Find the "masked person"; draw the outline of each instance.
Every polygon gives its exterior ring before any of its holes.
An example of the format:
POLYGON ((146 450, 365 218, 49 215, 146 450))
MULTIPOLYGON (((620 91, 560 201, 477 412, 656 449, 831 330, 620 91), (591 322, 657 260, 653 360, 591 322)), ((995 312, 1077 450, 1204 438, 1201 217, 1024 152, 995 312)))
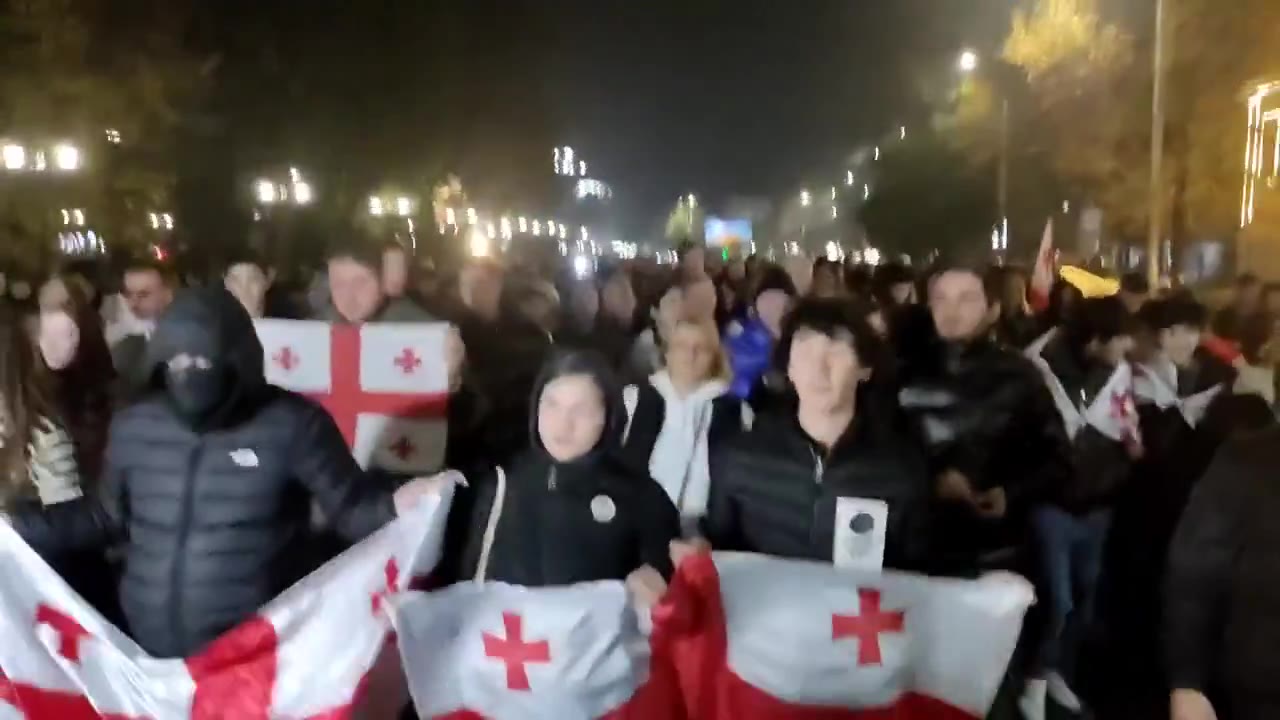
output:
POLYGON ((305 543, 313 498, 339 533, 353 542, 373 532, 432 489, 428 480, 410 482, 393 495, 372 483, 356 465, 334 421, 314 402, 265 382, 262 349, 245 308, 222 287, 181 292, 160 320, 148 346, 149 392, 142 400, 117 414, 111 424, 104 474, 98 496, 13 515, 14 528, 42 555, 51 556, 122 542, 125 560, 119 595, 129 632, 144 650, 156 657, 185 657, 247 618, 309 570, 305 543))
POLYGON ((659 587, 672 571, 667 545, 681 533, 677 511, 658 483, 634 472, 614 457, 625 420, 620 390, 603 358, 589 351, 570 351, 552 357, 543 368, 532 395, 531 448, 508 464, 484 473, 470 473, 471 484, 456 494, 447 532, 440 579, 447 583, 459 580, 492 580, 533 587, 610 579, 652 578, 659 587))
POLYGON ((791 387, 791 401, 774 410, 756 414, 751 428, 723 444, 711 457, 709 507, 700 529, 711 548, 833 562, 842 567, 918 569, 927 558, 929 484, 920 451, 889 417, 893 413, 869 384, 880 365, 881 340, 848 304, 839 300, 802 300, 785 319, 777 355, 791 387))

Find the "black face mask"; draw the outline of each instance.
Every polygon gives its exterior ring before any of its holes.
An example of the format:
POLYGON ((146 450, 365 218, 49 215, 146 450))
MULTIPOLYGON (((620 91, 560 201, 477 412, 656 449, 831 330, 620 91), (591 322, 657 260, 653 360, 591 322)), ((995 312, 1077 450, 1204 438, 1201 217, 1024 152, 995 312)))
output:
POLYGON ((216 367, 208 370, 191 368, 179 371, 165 370, 166 391, 171 402, 180 415, 190 422, 200 423, 209 419, 232 400, 230 396, 233 386, 231 374, 228 369, 216 367))

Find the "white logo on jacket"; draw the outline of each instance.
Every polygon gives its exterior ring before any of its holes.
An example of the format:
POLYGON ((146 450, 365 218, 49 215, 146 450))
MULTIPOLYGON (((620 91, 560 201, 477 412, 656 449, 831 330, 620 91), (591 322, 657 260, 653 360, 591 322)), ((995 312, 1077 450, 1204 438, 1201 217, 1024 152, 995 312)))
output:
POLYGON ((240 448, 229 453, 231 460, 238 466, 244 468, 255 468, 259 466, 259 460, 257 455, 252 449, 246 448, 240 448))

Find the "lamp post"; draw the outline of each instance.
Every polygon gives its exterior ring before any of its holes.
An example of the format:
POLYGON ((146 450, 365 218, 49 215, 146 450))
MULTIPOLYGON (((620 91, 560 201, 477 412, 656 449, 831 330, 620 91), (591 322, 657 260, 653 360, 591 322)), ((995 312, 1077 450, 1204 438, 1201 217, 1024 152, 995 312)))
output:
MULTIPOLYGON (((1008 198, 1010 108, 1007 96, 1001 94, 1001 106, 999 126, 997 174, 996 181, 996 195, 1000 224, 1001 250, 1007 250, 1008 242, 1008 198)), ((957 58, 957 67, 962 74, 969 76, 976 72, 979 65, 979 55, 971 49, 964 49, 957 58)))
POLYGON ((1160 277, 1160 252, 1164 201, 1161 181, 1164 132, 1164 58, 1166 37, 1165 32, 1165 0, 1156 0, 1155 39, 1153 57, 1153 74, 1149 195, 1149 213, 1147 247, 1148 261, 1148 282, 1153 288, 1158 286, 1160 277))

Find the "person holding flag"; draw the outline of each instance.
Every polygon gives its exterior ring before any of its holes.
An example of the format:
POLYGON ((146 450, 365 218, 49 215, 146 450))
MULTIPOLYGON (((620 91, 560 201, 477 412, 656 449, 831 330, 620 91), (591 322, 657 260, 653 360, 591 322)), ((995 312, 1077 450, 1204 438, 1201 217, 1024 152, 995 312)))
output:
POLYGON ((26 542, 45 557, 124 544, 124 575, 119 590, 128 632, 145 651, 156 657, 187 657, 248 617, 310 570, 305 543, 313 498, 338 532, 351 541, 362 539, 435 490, 429 479, 414 480, 393 493, 379 490, 356 464, 332 418, 318 404, 265 382, 262 349, 247 311, 227 290, 220 287, 181 292, 161 318, 147 348, 148 393, 140 402, 115 415, 111 424, 100 494, 11 515, 11 523, 26 542))

